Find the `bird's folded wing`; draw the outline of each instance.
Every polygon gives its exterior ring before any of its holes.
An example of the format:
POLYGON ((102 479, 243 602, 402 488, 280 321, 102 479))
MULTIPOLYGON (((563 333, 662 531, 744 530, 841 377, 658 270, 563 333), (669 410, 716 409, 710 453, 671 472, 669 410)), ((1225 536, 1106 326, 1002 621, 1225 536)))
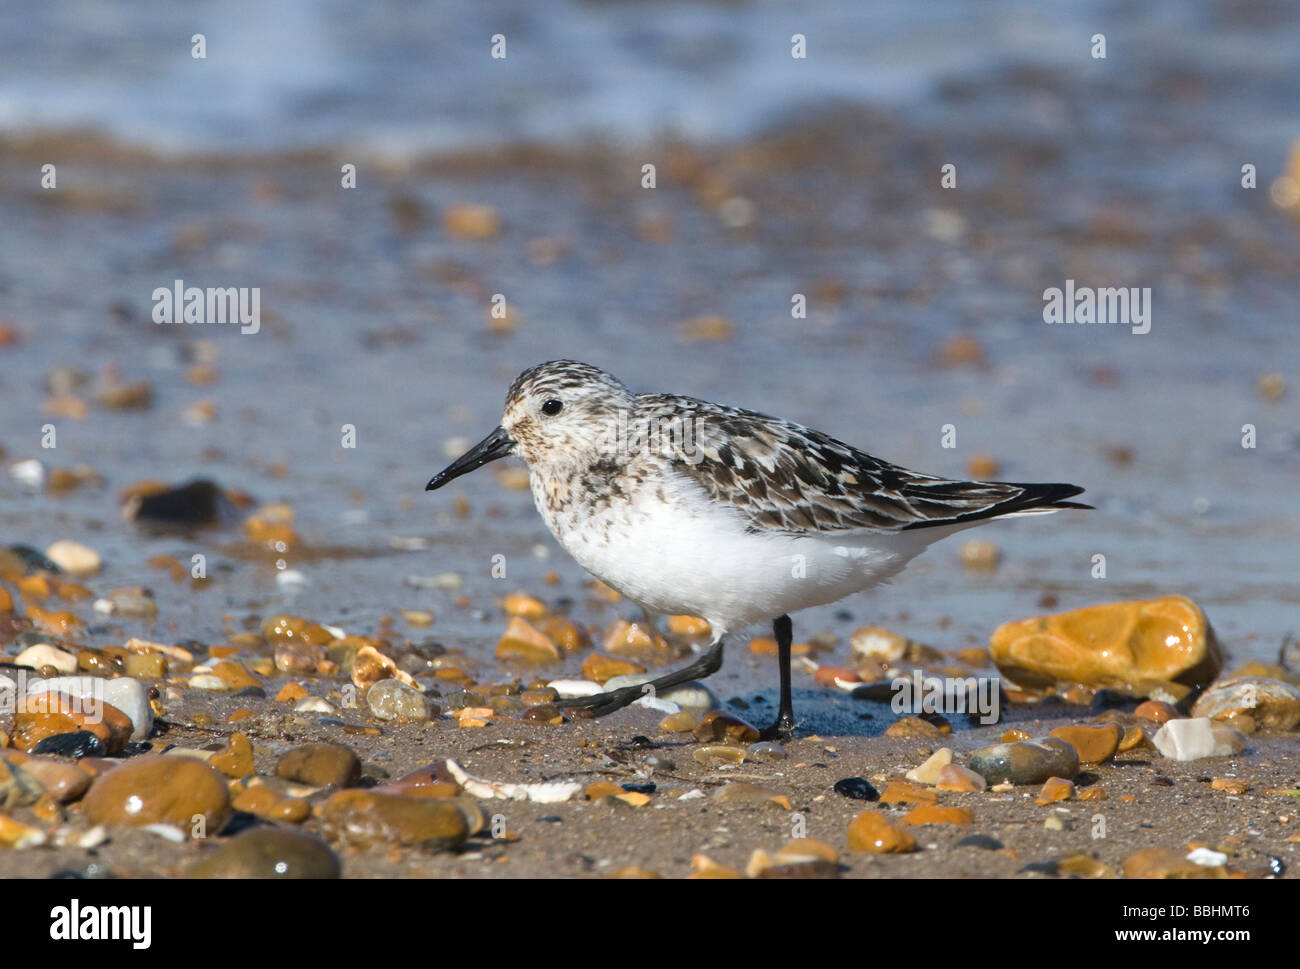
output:
POLYGON ((794 534, 872 529, 890 531, 953 524, 985 518, 1065 507, 1090 507, 1063 500, 1084 490, 1074 485, 955 481, 913 471, 883 461, 810 428, 757 413, 672 395, 638 396, 638 415, 658 424, 677 421, 675 447, 660 451, 676 471, 697 482, 714 500, 731 504, 747 519, 750 530, 794 534))

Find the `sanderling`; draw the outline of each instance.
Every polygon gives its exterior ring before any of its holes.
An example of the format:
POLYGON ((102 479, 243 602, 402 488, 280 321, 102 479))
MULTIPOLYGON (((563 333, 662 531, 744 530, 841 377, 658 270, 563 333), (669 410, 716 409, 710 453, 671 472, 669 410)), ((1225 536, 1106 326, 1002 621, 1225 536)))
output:
MULTIPOLYGON (((772 621, 780 664, 780 712, 765 736, 786 737, 794 726, 790 687, 791 612, 836 601, 887 580, 939 538, 994 518, 1092 507, 1065 500, 1084 491, 1075 485, 955 481, 894 466, 805 426, 761 414, 671 394, 633 394, 613 376, 591 365, 560 359, 525 370, 508 390, 501 426, 428 482, 429 491, 496 459, 515 454, 527 463, 535 505, 556 539, 586 570, 651 613, 696 615, 707 620, 713 633, 709 649, 688 666, 650 682, 656 692, 717 672, 726 635, 759 621, 772 621)), ((561 702, 599 717, 636 701, 648 691, 641 685, 561 702)))

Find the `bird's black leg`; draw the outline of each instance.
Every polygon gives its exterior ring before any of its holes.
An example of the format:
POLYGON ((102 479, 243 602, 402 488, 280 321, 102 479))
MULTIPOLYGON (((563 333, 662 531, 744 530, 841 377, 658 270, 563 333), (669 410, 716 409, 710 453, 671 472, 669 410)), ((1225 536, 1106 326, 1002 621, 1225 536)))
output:
POLYGON ((791 665, 792 623, 788 615, 783 615, 773 621, 773 630, 778 646, 778 654, 780 685, 780 696, 777 720, 761 734, 763 740, 775 740, 786 739, 792 735, 795 724, 792 702, 791 687, 791 665))
POLYGON ((690 681, 706 677, 716 672, 722 665, 723 642, 719 641, 711 646, 708 651, 687 666, 641 685, 631 686, 585 697, 561 699, 554 702, 557 707, 573 709, 578 717, 601 717, 629 705, 644 696, 657 694, 690 681))

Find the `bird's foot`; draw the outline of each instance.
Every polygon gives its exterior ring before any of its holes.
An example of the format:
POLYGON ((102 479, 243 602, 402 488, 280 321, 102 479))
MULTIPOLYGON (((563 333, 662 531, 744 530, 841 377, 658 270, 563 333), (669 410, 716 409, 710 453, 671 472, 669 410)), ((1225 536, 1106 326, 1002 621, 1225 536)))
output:
POLYGON ((793 716, 781 715, 774 723, 760 732, 760 739, 764 741, 781 741, 790 739, 793 735, 795 724, 793 716))

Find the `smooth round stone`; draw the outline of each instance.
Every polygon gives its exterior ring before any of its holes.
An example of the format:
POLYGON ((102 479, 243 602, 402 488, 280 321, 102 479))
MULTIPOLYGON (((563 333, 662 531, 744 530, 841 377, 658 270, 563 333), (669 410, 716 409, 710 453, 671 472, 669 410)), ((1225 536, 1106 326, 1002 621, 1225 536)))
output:
POLYGON ((777 762, 787 759, 788 755, 785 749, 779 743, 764 741, 760 741, 749 746, 745 752, 745 760, 761 763, 768 763, 777 762))
POLYGON ((976 848, 982 850, 1000 850, 1004 847, 1002 842, 991 836, 984 834, 974 834, 963 838, 956 843, 956 847, 965 847, 976 848))
POLYGON ((154 718, 148 695, 148 687, 139 680, 128 676, 109 679, 82 675, 57 677, 30 684, 28 688, 29 696, 50 690, 86 699, 98 699, 120 710, 131 722, 130 741, 140 741, 146 739, 152 731, 154 718))
MULTIPOLYGON (((58 760, 47 760, 34 756, 23 763, 22 769, 39 783, 49 795, 61 803, 69 803, 79 798, 90 786, 92 775, 78 765, 58 760)), ((3 762, 0 762, 0 775, 4 769, 3 762)), ((0 781, 0 790, 4 782, 0 781)))
POLYGON ((1043 784, 1048 778, 1058 777, 1068 780, 1073 779, 1079 772, 1079 757, 1074 748, 1067 742, 1054 737, 998 744, 982 748, 972 753, 969 768, 982 776, 991 785, 1006 781, 1018 785, 1043 784))
POLYGON ((369 688, 366 694, 366 701, 373 715, 382 720, 397 720, 420 721, 429 719, 428 703, 422 693, 396 679, 380 680, 369 688))
POLYGON ((187 873, 190 877, 209 878, 338 878, 341 872, 340 861, 326 844, 318 838, 304 832, 280 828, 258 827, 241 832, 216 851, 193 865, 187 873))
POLYGON ((264 784, 259 784, 241 791, 232 801, 235 809, 272 821, 284 821, 292 823, 301 823, 310 816, 310 803, 306 799, 293 797, 281 793, 264 784))
POLYGON ((234 688, 227 680, 212 674, 196 674, 189 679, 188 686, 192 688, 216 692, 230 691, 234 688))
POLYGON ((0 809, 11 810, 36 803, 41 797, 45 790, 43 782, 35 772, 28 771, 31 765, 41 763, 34 758, 29 758, 21 762, 0 759, 0 809))
POLYGON ((1113 757, 1123 736, 1123 728, 1117 723, 1108 723, 1100 726, 1077 725, 1061 727, 1052 730, 1050 736, 1064 740, 1074 747, 1082 764, 1099 764, 1113 757))
POLYGON ((878 801, 880 796, 875 787, 863 777, 851 777, 842 779, 836 782, 833 789, 835 793, 852 799, 867 801, 878 801))
POLYGON ((87 815, 93 824, 144 826, 152 824, 170 824, 189 832, 195 827, 197 817, 203 819, 207 836, 217 834, 227 817, 231 806, 224 776, 195 758, 159 755, 145 755, 130 760, 105 774, 97 776, 84 800, 87 815))
POLYGON ((1236 718, 1248 715, 1257 726, 1284 731, 1293 729, 1300 721, 1300 689, 1278 679, 1259 676, 1238 676, 1213 683, 1197 700, 1191 711, 1191 716, 1195 718, 1205 717, 1231 722, 1236 718))
POLYGON ((337 712, 333 705, 323 698, 311 696, 299 701, 294 708, 294 713, 315 713, 329 715, 337 712))
POLYGON ((79 668, 75 655, 46 643, 40 643, 29 647, 20 652, 14 661, 15 664, 40 669, 44 667, 50 667, 63 674, 75 674, 79 668))
POLYGON ((704 715, 693 732, 694 737, 701 742, 722 741, 748 745, 760 741, 760 731, 740 718, 719 710, 714 710, 704 715))
POLYGON ((334 744, 319 743, 301 746, 285 753, 277 763, 275 772, 278 777, 317 787, 332 785, 343 787, 353 786, 359 781, 361 774, 361 764, 355 753, 348 747, 334 744))
POLYGON ((359 847, 388 844, 417 845, 440 850, 454 850, 463 843, 470 830, 469 821, 458 805, 448 799, 396 796, 361 790, 345 790, 332 795, 319 810, 322 827, 331 838, 359 847))
POLYGON ((907 780, 917 783, 932 785, 937 784, 940 772, 952 762, 953 753, 950 748, 943 747, 936 751, 922 764, 910 770, 904 775, 907 780))
POLYGON ((695 749, 691 755, 696 762, 709 766, 737 765, 745 759, 745 750, 739 747, 727 745, 704 745, 695 749))
POLYGON ((80 578, 90 577, 101 569, 101 558, 95 550, 71 540, 59 540, 46 549, 46 556, 66 572, 80 578))
POLYGON ((916 841, 912 835, 893 824, 882 814, 876 811, 863 811, 850 823, 848 831, 848 843, 851 850, 875 853, 906 853, 916 850, 916 841))

